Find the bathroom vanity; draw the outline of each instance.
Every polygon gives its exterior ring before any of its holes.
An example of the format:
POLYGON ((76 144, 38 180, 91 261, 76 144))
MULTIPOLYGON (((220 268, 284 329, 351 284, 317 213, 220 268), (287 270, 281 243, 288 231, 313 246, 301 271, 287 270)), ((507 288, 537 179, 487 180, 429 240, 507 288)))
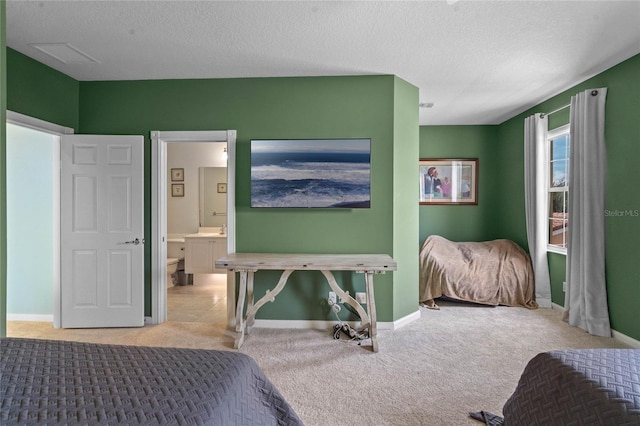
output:
POLYGON ((202 232, 204 233, 190 234, 185 236, 185 273, 189 274, 200 273, 226 273, 227 269, 216 269, 215 264, 216 259, 223 257, 227 255, 227 235, 216 232, 202 232))

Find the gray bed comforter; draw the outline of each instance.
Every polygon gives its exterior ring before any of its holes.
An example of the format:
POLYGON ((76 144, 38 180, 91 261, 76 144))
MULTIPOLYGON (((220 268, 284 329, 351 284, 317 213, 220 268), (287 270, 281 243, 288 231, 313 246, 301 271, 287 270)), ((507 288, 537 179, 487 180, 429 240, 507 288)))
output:
POLYGON ((631 425, 640 425, 640 350, 628 349, 586 349, 582 350, 561 350, 542 353, 533 358, 527 365, 514 392, 503 407, 504 425, 631 425))
POLYGON ((227 351, 109 345, 45 340, 6 338, 0 340, 0 424, 203 424, 226 425, 302 425, 300 419, 252 358, 244 354, 227 351))

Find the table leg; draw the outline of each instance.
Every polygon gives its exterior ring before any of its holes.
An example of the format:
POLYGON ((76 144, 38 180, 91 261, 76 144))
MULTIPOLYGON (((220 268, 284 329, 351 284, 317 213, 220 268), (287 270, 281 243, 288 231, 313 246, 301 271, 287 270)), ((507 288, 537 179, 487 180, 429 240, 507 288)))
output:
POLYGON ((234 348, 239 349, 242 345, 244 341, 245 321, 243 312, 244 308, 245 297, 247 289, 247 279, 248 271, 244 270, 245 271, 238 271, 240 275, 240 283, 239 294, 237 302, 236 311, 236 337, 234 343, 234 348))
POLYGON ((367 306, 370 322, 370 327, 369 332, 372 344, 372 348, 373 352, 378 352, 377 333, 376 316, 375 299, 374 295, 373 276, 373 272, 369 271, 365 271, 367 306))
MULTIPOLYGON (((267 290, 266 294, 255 303, 247 307, 246 320, 246 328, 248 335, 255 321, 255 316, 257 312, 265 303, 274 301, 276 296, 280 293, 285 286, 290 275, 295 270, 284 270, 277 285, 275 286, 273 290, 267 290)), ((249 286, 253 289, 253 272, 250 270, 249 281, 249 286)))
POLYGON ((372 348, 374 352, 378 351, 376 332, 376 326, 375 317, 376 313, 375 308, 375 301, 373 293, 373 272, 369 271, 356 271, 365 275, 367 302, 367 311, 365 311, 359 303, 352 297, 341 289, 337 283, 331 271, 327 270, 321 270, 328 282, 332 290, 346 303, 352 306, 357 311, 361 321, 361 326, 364 328, 368 328, 370 337, 372 344, 372 348))
POLYGON ((246 327, 246 335, 250 334, 251 328, 255 321, 255 316, 249 316, 250 311, 251 312, 254 305, 254 275, 255 271, 252 270, 248 271, 247 284, 247 310, 246 308, 247 315, 245 329, 246 327))

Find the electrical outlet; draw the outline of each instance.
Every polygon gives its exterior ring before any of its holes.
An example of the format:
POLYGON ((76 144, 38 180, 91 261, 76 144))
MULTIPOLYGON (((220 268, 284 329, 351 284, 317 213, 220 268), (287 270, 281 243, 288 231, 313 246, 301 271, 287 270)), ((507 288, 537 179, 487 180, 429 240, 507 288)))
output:
POLYGON ((563 281, 563 287, 562 285, 563 292, 566 292, 566 281, 563 281))
POLYGON ((331 305, 336 304, 337 302, 337 297, 335 292, 331 291, 329 293, 328 299, 331 305))
POLYGON ((356 296, 355 298, 358 303, 362 304, 366 304, 366 293, 364 292, 356 292, 356 296))

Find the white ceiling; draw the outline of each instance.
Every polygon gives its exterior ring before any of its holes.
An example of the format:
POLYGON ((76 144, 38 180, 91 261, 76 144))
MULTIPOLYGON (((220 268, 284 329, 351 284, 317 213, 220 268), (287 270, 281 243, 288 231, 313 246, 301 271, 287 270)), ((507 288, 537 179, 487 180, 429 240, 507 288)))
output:
POLYGON ((7 0, 7 46, 81 81, 159 79, 394 74, 419 88, 419 102, 436 104, 432 109, 420 108, 420 125, 461 124, 498 124, 568 88, 640 52, 640 1, 474 1, 470 0, 398 1, 149 1, 51 1, 7 0), (63 63, 36 49, 32 43, 67 43, 95 59, 100 63, 63 63))

